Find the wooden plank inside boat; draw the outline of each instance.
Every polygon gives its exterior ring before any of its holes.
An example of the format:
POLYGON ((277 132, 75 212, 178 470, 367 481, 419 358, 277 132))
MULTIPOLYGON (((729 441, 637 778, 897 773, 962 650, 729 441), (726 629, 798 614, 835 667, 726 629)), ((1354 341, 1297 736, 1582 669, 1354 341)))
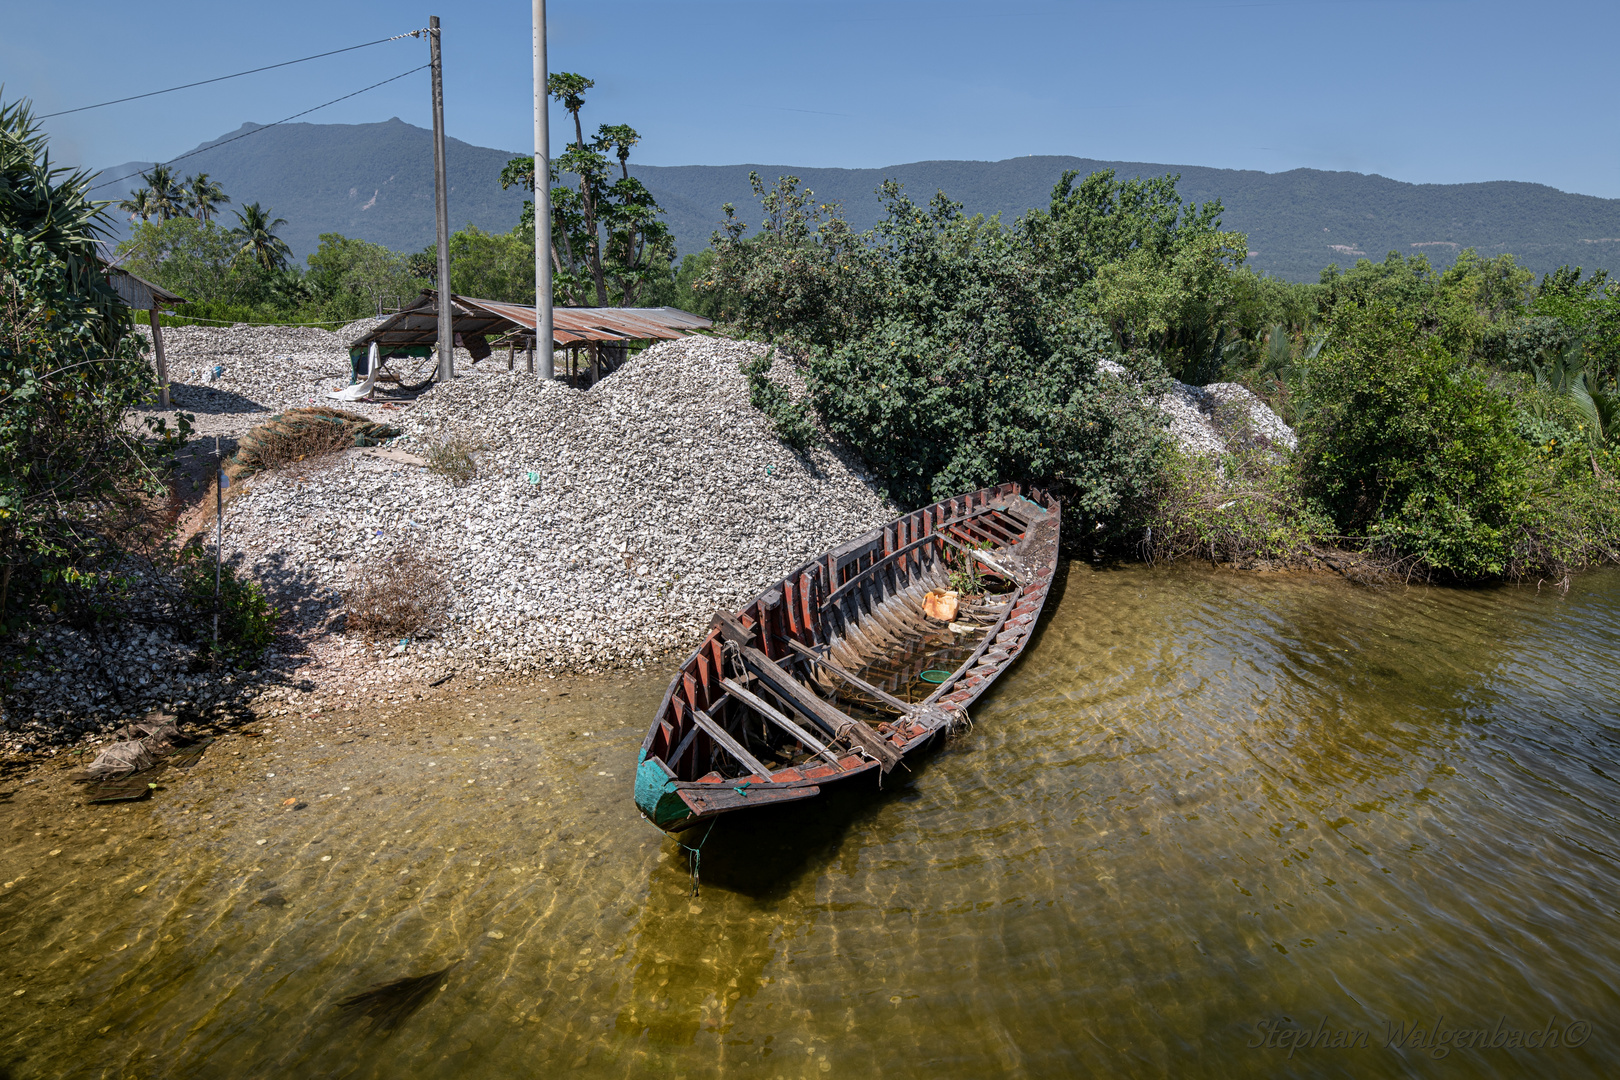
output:
POLYGON ((797 567, 737 613, 717 612, 704 641, 677 673, 642 746, 634 791, 639 810, 661 828, 676 832, 725 813, 813 797, 831 783, 892 769, 905 756, 964 726, 965 711, 1022 652, 1054 579, 1061 510, 1048 494, 1005 483, 916 510, 797 567), (992 592, 960 599, 956 621, 938 621, 923 611, 924 593, 946 589, 951 571, 975 562, 985 568, 992 592), (929 668, 949 673, 938 686, 919 680, 929 668))

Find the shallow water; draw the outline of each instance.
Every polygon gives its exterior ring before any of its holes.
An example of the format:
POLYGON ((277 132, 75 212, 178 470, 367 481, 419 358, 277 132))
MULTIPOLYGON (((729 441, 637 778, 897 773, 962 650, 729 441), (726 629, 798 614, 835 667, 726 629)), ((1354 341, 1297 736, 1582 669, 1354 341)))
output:
POLYGON ((702 836, 701 895, 693 899, 687 854, 636 816, 629 793, 635 750, 662 689, 660 677, 590 687, 543 707, 531 693, 484 694, 417 721, 409 735, 211 753, 196 772, 132 808, 74 808, 54 786, 0 782, 0 997, 0 1077, 71 1076, 685 1076, 1452 1075, 1613 1075, 1620 1067, 1620 872, 1613 852, 1620 764, 1620 572, 1580 577, 1570 591, 1359 589, 1331 579, 1072 567, 1034 648, 975 709, 975 730, 886 789, 803 803, 702 836), (334 1002, 371 984, 459 961, 421 1008, 389 1036, 345 1018, 334 1002), (1389 1048, 1391 1025, 1539 1036, 1549 1023, 1581 1046, 1389 1048), (1308 1028, 1324 1046, 1281 1048, 1308 1028))

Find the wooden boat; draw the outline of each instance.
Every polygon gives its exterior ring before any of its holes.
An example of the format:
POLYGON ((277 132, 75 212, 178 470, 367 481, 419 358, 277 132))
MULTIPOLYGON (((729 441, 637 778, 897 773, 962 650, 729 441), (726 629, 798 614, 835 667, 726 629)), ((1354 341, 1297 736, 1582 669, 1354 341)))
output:
POLYGON ((827 786, 875 771, 886 773, 903 759, 967 725, 967 709, 1017 657, 1030 638, 1054 578, 1061 514, 1054 497, 1009 483, 949 499, 898 518, 795 569, 737 613, 717 611, 709 634, 674 677, 639 753, 634 800, 644 816, 666 831, 679 832, 724 814, 815 797, 827 786), (924 612, 925 601, 939 614, 942 591, 971 573, 982 581, 982 591, 963 595, 950 622, 924 612))

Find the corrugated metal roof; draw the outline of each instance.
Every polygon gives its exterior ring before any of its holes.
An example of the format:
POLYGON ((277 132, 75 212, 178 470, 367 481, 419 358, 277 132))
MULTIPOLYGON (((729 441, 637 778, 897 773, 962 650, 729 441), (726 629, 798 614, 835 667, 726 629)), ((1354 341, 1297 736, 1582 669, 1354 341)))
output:
MULTIPOLYGON (((672 308, 579 308, 557 307, 553 309, 553 344, 563 346, 592 341, 671 340, 713 325, 709 319, 672 308)), ((536 325, 536 308, 451 294, 454 331, 464 338, 474 335, 488 337, 513 333, 533 335, 536 325)), ((374 342, 381 347, 432 344, 437 341, 437 292, 425 289, 418 298, 352 344, 351 348, 365 348, 374 342)))
POLYGON ((103 263, 108 283, 133 310, 145 310, 170 308, 187 302, 184 298, 134 275, 123 269, 103 263))

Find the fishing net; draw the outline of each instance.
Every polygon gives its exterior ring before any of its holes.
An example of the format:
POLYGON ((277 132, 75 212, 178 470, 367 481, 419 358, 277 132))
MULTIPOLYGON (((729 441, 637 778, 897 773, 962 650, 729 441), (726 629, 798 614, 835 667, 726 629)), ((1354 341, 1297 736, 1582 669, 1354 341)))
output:
POLYGON ((306 462, 354 446, 375 446, 402 435, 401 429, 346 410, 317 406, 286 411, 255 427, 244 436, 227 466, 227 472, 235 478, 293 463, 306 462))
POLYGON ((139 740, 115 743, 103 750, 84 770, 85 779, 98 780, 127 775, 134 772, 149 769, 156 764, 156 760, 147 746, 139 740))
POLYGON ((70 775, 69 780, 90 785, 90 803, 125 801, 145 797, 155 785, 155 777, 169 766, 185 769, 195 764, 212 740, 208 738, 190 738, 180 733, 173 717, 154 713, 146 719, 128 725, 118 732, 119 740, 105 749, 86 767, 70 775))

